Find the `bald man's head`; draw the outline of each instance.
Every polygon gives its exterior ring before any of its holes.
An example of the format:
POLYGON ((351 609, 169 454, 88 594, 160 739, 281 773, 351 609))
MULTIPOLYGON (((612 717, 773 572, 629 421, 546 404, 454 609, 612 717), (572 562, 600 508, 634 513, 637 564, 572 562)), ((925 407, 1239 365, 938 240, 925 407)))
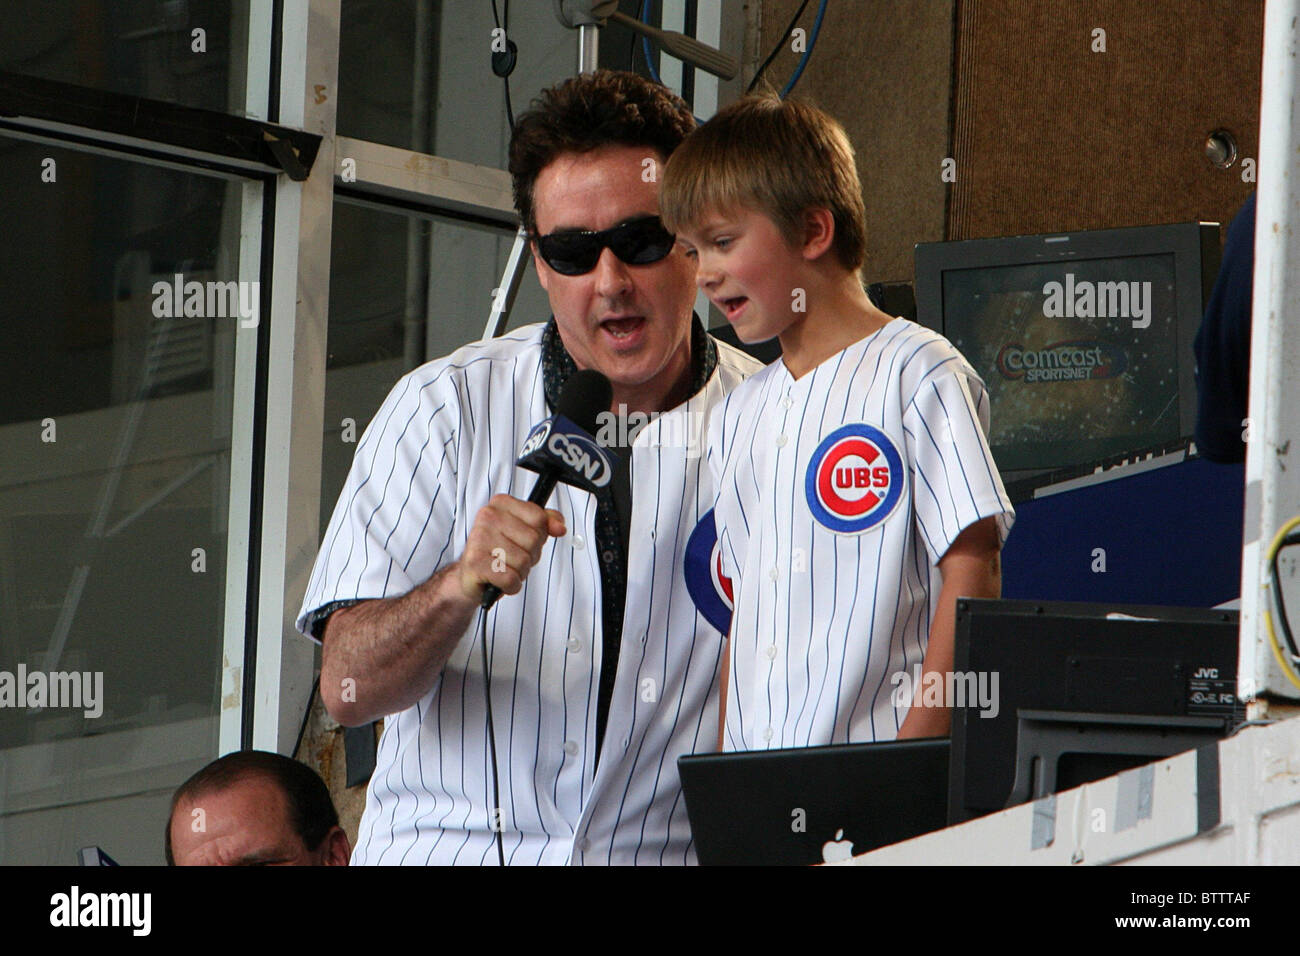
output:
POLYGON ((192 776, 174 794, 164 842, 168 865, 347 865, 350 847, 324 783, 310 768, 278 754, 245 750, 219 759, 192 776))

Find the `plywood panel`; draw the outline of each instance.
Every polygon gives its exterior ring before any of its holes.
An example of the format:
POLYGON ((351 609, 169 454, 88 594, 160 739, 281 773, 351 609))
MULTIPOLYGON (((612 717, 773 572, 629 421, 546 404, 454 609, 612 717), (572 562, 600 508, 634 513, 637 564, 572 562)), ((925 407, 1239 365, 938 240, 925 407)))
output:
MULTIPOLYGON (((794 93, 828 111, 843 123, 856 150, 867 218, 867 264, 863 274, 867 281, 912 280, 914 243, 944 239, 946 187, 940 178, 940 165, 949 148, 954 0, 843 0, 829 3, 817 46, 794 93)), ((798 7, 798 0, 765 0, 761 10, 761 48, 765 58, 798 7)), ((787 45, 766 73, 778 90, 792 74, 799 57, 787 45)), ((818 2, 812 0, 800 23, 811 34, 818 2)))
POLYGON ((954 154, 958 164, 949 219, 949 239, 1100 228, 1202 219, 1228 222, 1254 186, 1242 181, 1240 165, 1223 171, 1211 165, 1202 152, 1206 134, 1221 126, 1235 133, 1243 156, 1257 156, 1263 0, 1100 0, 1067 4, 1054 0, 959 0, 954 154), (1105 51, 1094 51, 1096 29, 1105 30, 1105 51))

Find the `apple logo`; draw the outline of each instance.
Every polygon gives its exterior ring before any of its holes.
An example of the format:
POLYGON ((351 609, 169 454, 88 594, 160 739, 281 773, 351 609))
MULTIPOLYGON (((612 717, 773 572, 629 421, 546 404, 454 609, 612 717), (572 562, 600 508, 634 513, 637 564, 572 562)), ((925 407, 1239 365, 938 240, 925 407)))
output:
POLYGON ((823 861, 827 863, 841 862, 851 859, 853 845, 852 841, 843 839, 843 829, 838 829, 835 835, 835 839, 824 844, 822 849, 823 861))

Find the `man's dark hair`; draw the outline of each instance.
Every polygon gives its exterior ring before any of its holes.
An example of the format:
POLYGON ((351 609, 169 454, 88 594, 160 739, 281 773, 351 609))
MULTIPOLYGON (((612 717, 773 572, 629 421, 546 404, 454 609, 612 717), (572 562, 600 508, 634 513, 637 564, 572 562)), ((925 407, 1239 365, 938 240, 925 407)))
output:
POLYGON ((338 817, 325 783, 315 771, 300 762, 275 753, 260 751, 239 751, 222 757, 203 767, 182 784, 173 795, 165 833, 165 855, 168 866, 175 866, 171 840, 171 822, 177 806, 182 802, 194 802, 205 794, 223 790, 243 780, 260 777, 273 783, 285 794, 290 825, 301 838, 309 851, 315 851, 333 828, 338 825, 338 817))
POLYGON ((573 77, 542 92, 515 124, 509 151, 509 164, 515 206, 526 232, 536 235, 533 189, 539 173, 562 153, 585 153, 607 145, 648 147, 665 160, 695 127, 694 117, 684 101, 665 87, 632 73, 602 70, 573 77))

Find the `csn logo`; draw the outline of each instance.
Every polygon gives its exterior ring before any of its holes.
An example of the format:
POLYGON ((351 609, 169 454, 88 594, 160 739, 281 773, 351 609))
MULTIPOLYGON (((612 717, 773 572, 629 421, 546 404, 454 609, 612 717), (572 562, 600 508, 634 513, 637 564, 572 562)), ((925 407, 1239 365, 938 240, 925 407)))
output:
POLYGON ((592 485, 597 488, 605 487, 611 479, 612 471, 608 458, 594 441, 580 434, 566 434, 562 432, 554 432, 546 443, 547 449, 560 460, 582 476, 592 485))
POLYGON ((533 428, 522 447, 519 457, 526 458, 541 448, 550 432, 552 421, 548 419, 533 428))

